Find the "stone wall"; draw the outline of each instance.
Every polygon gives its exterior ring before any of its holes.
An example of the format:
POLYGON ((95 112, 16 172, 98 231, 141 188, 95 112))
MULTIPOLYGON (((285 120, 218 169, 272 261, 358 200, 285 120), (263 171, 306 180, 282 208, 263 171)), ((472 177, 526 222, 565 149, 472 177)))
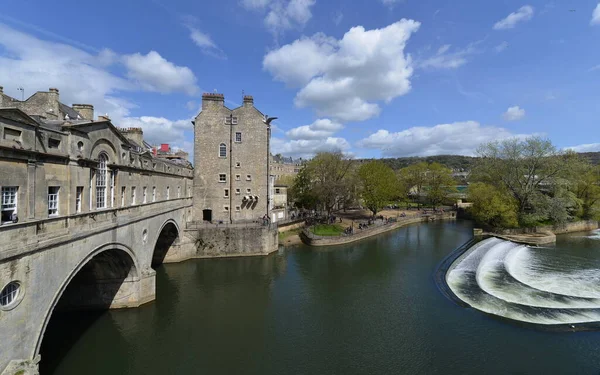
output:
POLYGON ((499 234, 506 235, 515 235, 531 233, 542 233, 551 232, 555 234, 561 234, 575 232, 585 231, 589 231, 594 230, 599 228, 599 222, 594 220, 590 220, 586 221, 580 221, 568 223, 557 225, 541 226, 528 228, 524 228, 506 229, 499 232, 499 234))
POLYGON ((188 259, 199 258, 266 255, 278 250, 278 233, 275 227, 257 227, 223 227, 219 228, 211 227, 185 230, 185 238, 182 243, 170 250, 165 262, 177 262, 188 259))

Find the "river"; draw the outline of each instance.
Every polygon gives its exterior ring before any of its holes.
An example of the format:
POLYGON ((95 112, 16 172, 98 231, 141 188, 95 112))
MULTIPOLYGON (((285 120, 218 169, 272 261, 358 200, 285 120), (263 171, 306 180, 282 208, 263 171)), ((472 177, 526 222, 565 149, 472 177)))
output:
MULTIPOLYGON (((455 304, 440 293, 433 279, 434 272, 444 257, 471 237, 472 229, 470 222, 456 221, 413 225, 357 243, 334 248, 313 250, 302 246, 283 249, 269 257, 198 260, 161 266, 157 271, 157 300, 137 309, 57 315, 51 321, 42 348, 41 374, 262 374, 536 374, 597 374, 600 370, 600 332, 557 333, 525 328, 455 304)), ((560 236, 557 246, 576 246, 577 252, 600 257, 600 240, 575 240, 569 236, 560 236)))

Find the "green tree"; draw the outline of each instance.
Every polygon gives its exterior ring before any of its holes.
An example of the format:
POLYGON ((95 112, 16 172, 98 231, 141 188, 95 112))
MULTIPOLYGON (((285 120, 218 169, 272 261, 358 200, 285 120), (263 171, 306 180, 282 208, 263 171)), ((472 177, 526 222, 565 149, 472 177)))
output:
MULTIPOLYGON (((572 167, 574 158, 572 153, 564 153, 556 149, 549 140, 536 137, 531 137, 523 140, 516 138, 484 144, 478 150, 479 158, 472 173, 473 180, 495 186, 498 190, 508 192, 514 199, 517 205, 519 224, 528 225, 548 218, 547 197, 558 191, 555 187, 569 172, 572 167)), ((556 213, 557 205, 553 209, 555 218, 567 215, 556 213)))
POLYGON ((474 219, 479 223, 488 225, 497 228, 508 228, 518 226, 517 203, 509 192, 488 184, 482 183, 474 183, 469 186, 469 200, 474 204, 469 210, 474 219))
POLYGON ((427 182, 427 174, 428 164, 425 162, 419 162, 421 163, 414 164, 404 168, 399 171, 399 178, 406 186, 407 191, 409 196, 410 196, 418 202, 422 195, 423 189, 427 182))
POLYGON ((398 183, 397 178, 393 170, 381 161, 372 161, 361 165, 358 171, 358 177, 360 184, 360 194, 365 206, 375 215, 392 200, 398 196, 398 183))
POLYGON ((426 180, 427 188, 427 197, 430 203, 435 207, 447 200, 451 193, 456 193, 456 183, 452 175, 452 171, 449 169, 438 163, 434 162, 427 166, 426 180))
POLYGON ((593 166, 586 160, 582 159, 578 159, 572 171, 573 172, 569 179, 571 183, 572 190, 578 200, 580 205, 578 215, 584 219, 598 219, 600 215, 600 165, 593 166))

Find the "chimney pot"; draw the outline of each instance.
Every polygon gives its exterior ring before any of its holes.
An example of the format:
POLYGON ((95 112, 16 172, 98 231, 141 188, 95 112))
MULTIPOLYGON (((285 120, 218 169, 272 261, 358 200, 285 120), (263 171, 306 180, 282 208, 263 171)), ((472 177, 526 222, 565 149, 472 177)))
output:
POLYGON ((59 91, 57 88, 56 88, 49 88, 49 92, 57 93, 58 95, 59 91))

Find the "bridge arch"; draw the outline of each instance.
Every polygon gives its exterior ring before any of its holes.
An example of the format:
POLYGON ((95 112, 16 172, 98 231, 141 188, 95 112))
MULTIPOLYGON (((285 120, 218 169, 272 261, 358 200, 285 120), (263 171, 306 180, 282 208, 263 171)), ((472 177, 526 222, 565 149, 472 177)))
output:
POLYGON ((158 233, 153 250, 151 262, 151 267, 156 268, 162 264, 167 256, 173 254, 173 246, 178 244, 181 232, 178 223, 172 219, 168 219, 162 225, 158 233))
POLYGON ((125 301, 132 290, 131 285, 139 281, 141 274, 141 269, 134 253, 129 247, 116 243, 109 243, 96 248, 84 257, 68 274, 54 295, 50 306, 45 312, 43 322, 38 333, 36 346, 32 358, 39 354, 46 331, 51 318, 56 310, 93 309, 107 309, 113 305, 119 292, 125 293, 125 301), (86 301, 82 300, 80 296, 86 296, 86 301), (80 292, 85 289, 85 293, 80 292))

